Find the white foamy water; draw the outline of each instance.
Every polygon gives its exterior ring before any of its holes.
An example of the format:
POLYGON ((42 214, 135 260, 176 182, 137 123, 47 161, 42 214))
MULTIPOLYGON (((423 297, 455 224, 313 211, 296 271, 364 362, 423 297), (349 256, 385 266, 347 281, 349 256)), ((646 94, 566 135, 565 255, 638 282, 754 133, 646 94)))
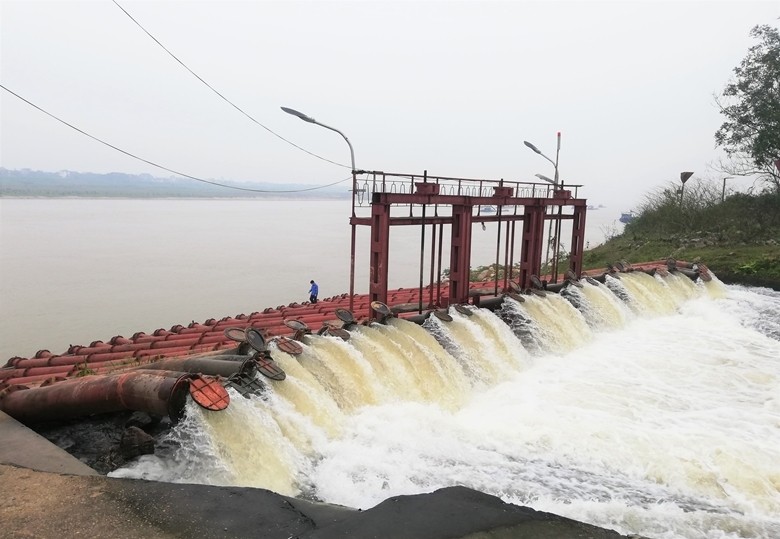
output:
POLYGON ((307 336, 301 358, 273 352, 289 375, 284 382, 269 382, 267 394, 247 400, 235 395, 227 411, 207 414, 190 405, 186 420, 171 433, 169 445, 112 475, 173 481, 250 485, 353 507, 370 508, 390 496, 428 492, 444 486, 463 485, 521 504, 629 534, 658 538, 780 538, 780 292, 690 281, 685 277, 630 274, 605 286, 586 283, 559 296, 532 297, 521 303, 508 299, 497 313, 475 309, 470 317, 451 309, 452 323, 430 318, 423 327, 395 319, 389 326, 360 327, 349 341, 307 336))

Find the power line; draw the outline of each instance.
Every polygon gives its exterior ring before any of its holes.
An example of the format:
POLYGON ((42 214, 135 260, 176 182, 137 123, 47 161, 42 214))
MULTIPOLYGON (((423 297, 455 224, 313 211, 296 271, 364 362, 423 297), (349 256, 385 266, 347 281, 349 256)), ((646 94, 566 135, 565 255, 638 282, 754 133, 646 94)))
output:
POLYGON ((351 168, 351 167, 331 160, 318 155, 298 145, 278 134, 258 121, 242 109, 227 98, 197 74, 175 55, 120 5, 116 0, 112 0, 115 5, 121 10, 145 33, 177 62, 218 96, 250 120, 267 131, 283 141, 306 153, 324 161, 346 168, 351 168))
POLYGON ((207 180, 183 173, 164 166, 131 153, 90 134, 47 111, 11 90, 2 84, 0 84, 0 88, 11 94, 39 111, 72 129, 98 142, 130 157, 138 160, 165 171, 196 181, 226 188, 252 192, 267 193, 295 193, 311 191, 325 188, 333 186, 351 179, 351 176, 342 180, 325 185, 302 189, 292 190, 265 190, 240 187, 207 180))

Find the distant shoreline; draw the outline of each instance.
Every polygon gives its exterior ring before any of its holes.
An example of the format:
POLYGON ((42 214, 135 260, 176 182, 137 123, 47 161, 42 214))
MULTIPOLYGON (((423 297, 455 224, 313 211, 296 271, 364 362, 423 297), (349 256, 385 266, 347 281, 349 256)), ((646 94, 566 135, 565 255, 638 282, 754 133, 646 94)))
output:
POLYGON ((197 196, 120 196, 112 195, 102 196, 98 195, 82 196, 78 195, 48 196, 20 196, 0 195, 0 200, 8 199, 9 200, 140 200, 203 200, 246 201, 278 201, 282 200, 319 202, 326 201, 350 201, 351 197, 315 197, 281 196, 233 197, 197 196))
POLYGON ((339 182, 325 181, 314 183, 309 180, 290 183, 280 183, 218 179, 198 180, 173 176, 166 178, 155 177, 149 174, 97 173, 66 171, 50 172, 27 169, 13 170, 0 167, 0 198, 63 198, 176 199, 180 198, 209 199, 351 199, 351 183, 348 178, 339 182))

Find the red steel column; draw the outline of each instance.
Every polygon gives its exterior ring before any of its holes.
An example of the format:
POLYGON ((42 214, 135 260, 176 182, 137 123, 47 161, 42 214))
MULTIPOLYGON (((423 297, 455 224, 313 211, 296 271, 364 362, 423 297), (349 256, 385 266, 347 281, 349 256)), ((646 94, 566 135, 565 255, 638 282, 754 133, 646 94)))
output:
POLYGON ((473 205, 453 205, 452 216, 450 279, 449 300, 450 304, 467 303, 469 299, 469 290, 472 220, 473 205))
POLYGON ((372 206, 370 252, 370 283, 369 292, 371 301, 378 301, 387 304, 388 278, 389 243, 390 223, 390 204, 375 202, 372 206))
POLYGON ((583 264, 584 242, 586 214, 586 206, 583 205, 574 207, 572 234, 571 242, 570 265, 570 269, 578 278, 582 272, 583 264))
POLYGON ((528 205, 524 207, 525 218, 523 224, 520 270, 520 280, 519 284, 521 288, 528 288, 530 285, 530 275, 539 275, 541 266, 542 248, 543 244, 545 208, 541 203, 532 205, 528 205))

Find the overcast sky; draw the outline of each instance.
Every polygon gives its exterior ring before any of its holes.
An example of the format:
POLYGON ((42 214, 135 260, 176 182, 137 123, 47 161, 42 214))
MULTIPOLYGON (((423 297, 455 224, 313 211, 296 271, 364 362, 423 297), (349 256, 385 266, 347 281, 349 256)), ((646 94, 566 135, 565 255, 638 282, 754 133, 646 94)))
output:
MULTIPOLYGON (((528 139, 553 159, 557 132, 562 132, 559 171, 564 182, 586 185, 581 193, 592 202, 627 211, 651 189, 679 179, 680 171, 689 170, 720 185, 721 178, 707 166, 719 157, 713 135, 723 120, 714 102, 753 43, 749 30, 760 24, 779 25, 780 1, 547 1, 469 2, 351 1, 117 1, 141 25, 202 79, 263 126, 258 125, 224 101, 171 57, 111 0, 70 1, 0 0, 1 84, 50 113, 115 146, 166 167, 200 178, 278 182, 330 183, 348 177, 348 169, 314 157, 278 138, 274 133, 326 159, 349 165, 349 148, 338 134, 283 113, 279 106, 292 107, 344 132, 354 146, 357 168, 392 172, 531 181, 537 172, 552 177, 553 165, 522 145, 528 139)), ((54 120, 0 89, 0 166, 7 168, 142 173, 165 177, 171 174, 115 151, 54 120)))

